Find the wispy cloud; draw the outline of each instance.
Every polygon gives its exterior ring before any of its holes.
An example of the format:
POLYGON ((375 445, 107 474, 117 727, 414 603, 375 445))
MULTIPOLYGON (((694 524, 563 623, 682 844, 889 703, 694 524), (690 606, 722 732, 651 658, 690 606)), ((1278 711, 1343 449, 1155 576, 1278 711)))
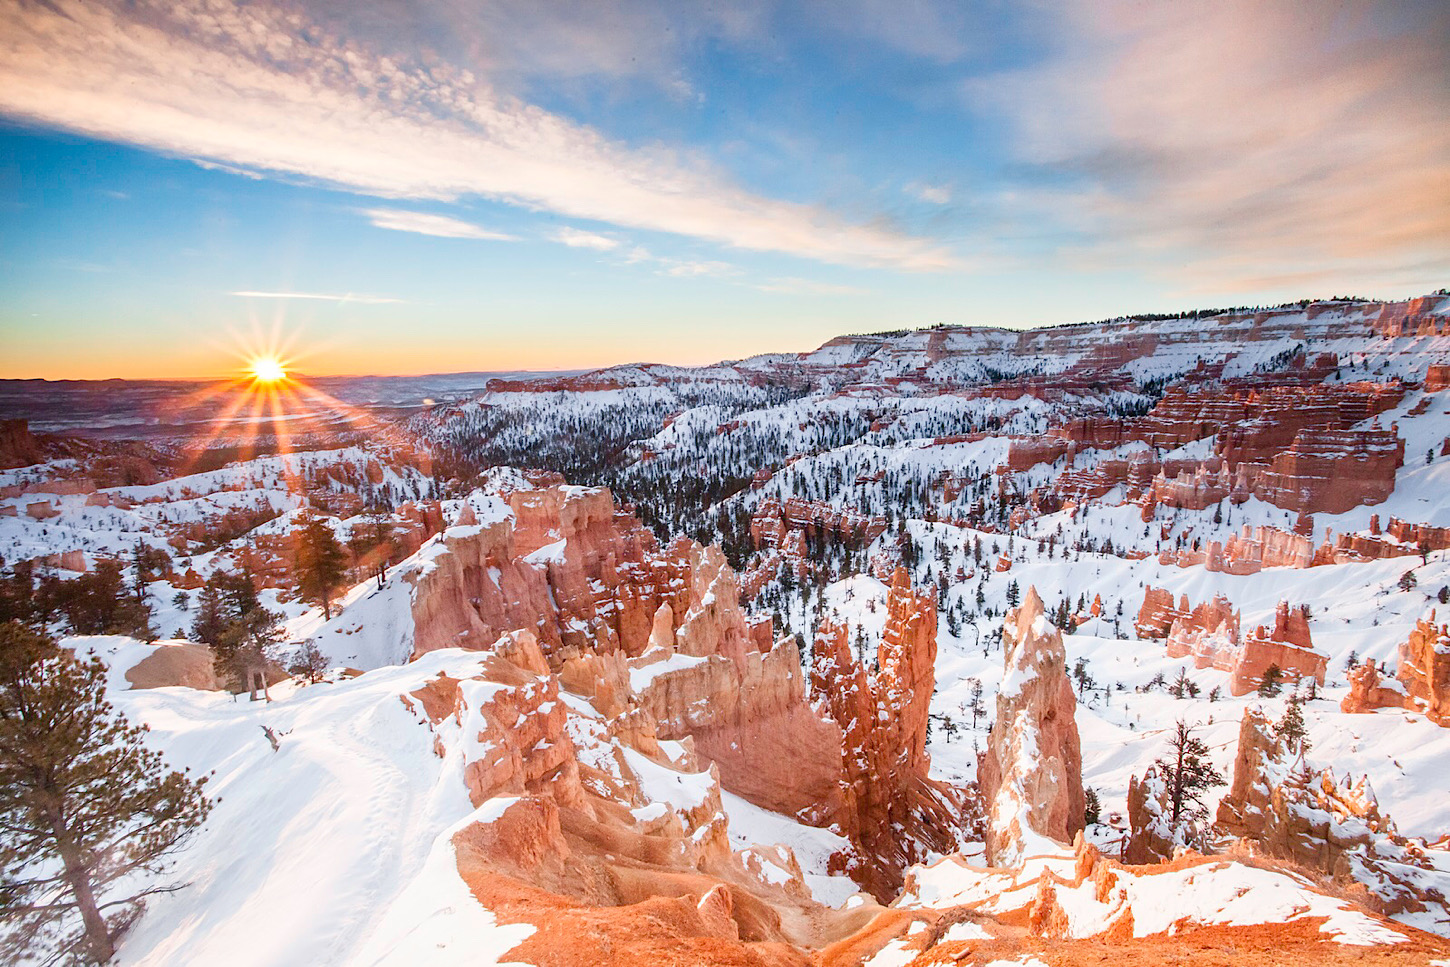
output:
POLYGON ((557 230, 552 237, 556 241, 569 247, 590 249, 598 251, 612 251, 620 247, 622 243, 614 238, 569 227, 564 227, 557 230))
POLYGON ((740 275, 740 269, 733 264, 716 260, 701 260, 685 259, 656 255, 644 246, 637 245, 632 247, 624 254, 622 259, 625 264, 644 264, 653 266, 658 274, 678 278, 725 278, 740 275))
POLYGON ((192 163, 206 170, 217 171, 256 181, 265 180, 265 174, 248 168, 212 161, 202 158, 191 158, 192 163))
POLYGON ((951 203, 953 196, 950 186, 919 183, 912 183, 905 186, 905 191, 917 199, 931 204, 946 205, 951 203))
POLYGON ((401 304, 405 301, 397 298, 370 295, 291 292, 275 292, 247 290, 231 291, 233 297, 292 300, 312 300, 366 305, 401 304))
POLYGON ((0 114, 220 164, 314 179, 382 197, 444 199, 475 195, 599 222, 671 233, 743 249, 782 252, 825 262, 915 271, 953 268, 956 258, 939 243, 875 223, 855 224, 816 206, 765 197, 740 187, 704 161, 660 147, 631 148, 609 140, 597 131, 503 93, 467 67, 419 61, 406 52, 348 39, 289 5, 216 1, 201 5, 155 0, 53 0, 44 4, 24 0, 0 5, 0 114))
POLYGON ((474 224, 453 217, 395 209, 376 208, 361 211, 374 226, 385 229, 448 238, 487 240, 517 240, 516 236, 488 230, 474 224))
POLYGON ((667 259, 662 261, 661 271, 664 275, 681 278, 710 277, 727 277, 738 273, 739 269, 728 263, 715 260, 683 260, 667 259))
POLYGON ((1291 0, 1200 0, 1146 7, 1131 0, 1073 0, 1053 12, 1059 36, 1043 47, 1063 52, 1026 68, 974 79, 962 88, 967 105, 1000 113, 1024 176, 997 208, 1023 234, 1048 229, 1070 242, 1069 257, 1082 269, 1156 268, 1200 287, 1258 285, 1269 279, 1307 279, 1322 271, 1387 260, 1401 264, 1436 257, 1442 272, 1450 267, 1450 88, 1444 51, 1450 40, 1450 6, 1401 4, 1394 15, 1369 0, 1310 5, 1291 0))

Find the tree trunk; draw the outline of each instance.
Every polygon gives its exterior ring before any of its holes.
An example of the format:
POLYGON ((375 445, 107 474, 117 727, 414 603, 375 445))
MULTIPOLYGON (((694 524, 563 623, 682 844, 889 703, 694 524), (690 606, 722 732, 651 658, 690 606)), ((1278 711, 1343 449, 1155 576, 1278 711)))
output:
POLYGON ((259 682, 263 698, 270 703, 270 696, 268 690, 265 666, 259 667, 254 665, 247 668, 247 680, 250 693, 250 701, 258 700, 258 693, 259 682))
POLYGON ((116 951, 109 930, 97 904, 89 872, 85 867, 62 818, 53 815, 50 820, 56 836, 57 850, 60 854, 64 865, 66 882, 70 885, 77 907, 81 913, 85 929, 86 945, 91 957, 99 964, 110 963, 116 951))
POLYGON ((1181 813, 1183 794, 1183 759, 1186 740, 1180 729, 1177 739, 1176 762, 1174 777, 1174 787, 1172 799, 1172 824, 1176 831, 1181 813))

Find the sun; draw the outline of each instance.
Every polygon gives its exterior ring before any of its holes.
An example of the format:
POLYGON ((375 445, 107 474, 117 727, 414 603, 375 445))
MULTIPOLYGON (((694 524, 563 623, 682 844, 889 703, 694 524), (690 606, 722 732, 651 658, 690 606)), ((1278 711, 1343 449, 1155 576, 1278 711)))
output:
POLYGON ((281 362, 273 357, 257 357, 250 362, 250 369, 252 377, 255 381, 263 383, 273 383, 287 379, 287 373, 281 362))

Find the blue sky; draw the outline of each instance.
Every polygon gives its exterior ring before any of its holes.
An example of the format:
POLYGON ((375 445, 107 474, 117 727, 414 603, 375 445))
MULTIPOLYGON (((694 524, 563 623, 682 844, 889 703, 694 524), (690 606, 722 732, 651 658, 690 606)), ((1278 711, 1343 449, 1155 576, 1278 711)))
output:
POLYGON ((0 377, 208 376, 230 368, 237 347, 278 332, 307 371, 322 373, 578 368, 638 360, 696 363, 766 351, 808 349, 840 333, 948 323, 1026 326, 1194 306, 1265 303, 1309 295, 1411 296, 1450 282, 1450 13, 1433 3, 989 3, 970 6, 921 0, 706 4, 626 0, 613 4, 427 0, 401 7, 380 2, 16 3, 0 12, 0 377))

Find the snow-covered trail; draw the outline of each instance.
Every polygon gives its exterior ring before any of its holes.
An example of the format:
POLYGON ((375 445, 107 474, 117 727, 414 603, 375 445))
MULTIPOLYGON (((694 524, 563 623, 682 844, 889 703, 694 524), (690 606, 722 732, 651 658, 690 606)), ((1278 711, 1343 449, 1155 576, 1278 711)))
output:
MULTIPOLYGON (((414 925, 392 913, 406 892, 405 911, 429 920, 430 936, 443 936, 456 908, 472 903, 460 878, 425 866, 438 866, 440 852, 452 856, 446 838, 451 828, 472 814, 456 752, 441 760, 433 751, 433 733, 398 698, 446 668, 451 675, 471 674, 482 659, 457 651, 435 653, 405 667, 381 669, 352 680, 299 688, 287 684, 273 690, 274 703, 251 703, 242 698, 175 688, 112 692, 111 698, 132 719, 152 728, 148 741, 163 751, 172 767, 190 767, 194 773, 216 770, 207 792, 219 801, 205 826, 179 858, 174 876, 190 885, 175 894, 153 898, 146 914, 122 943, 118 964, 170 966, 179 963, 275 965, 282 967, 411 963, 416 958, 400 947, 414 925), (280 734, 280 750, 273 752, 261 726, 280 734), (387 937, 374 936, 385 919, 387 937)), ((481 933, 462 946, 470 950, 469 963, 491 964, 524 936, 528 928, 496 926, 483 908, 456 910, 460 925, 481 933)), ((107 639, 91 639, 91 648, 104 654, 107 639)))

